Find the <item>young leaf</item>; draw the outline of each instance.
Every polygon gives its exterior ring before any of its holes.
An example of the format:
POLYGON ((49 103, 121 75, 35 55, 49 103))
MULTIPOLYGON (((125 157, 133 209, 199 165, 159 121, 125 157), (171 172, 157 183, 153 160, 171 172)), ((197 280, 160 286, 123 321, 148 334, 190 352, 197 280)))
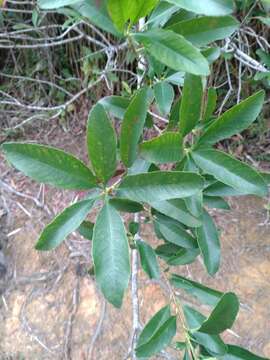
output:
POLYGON ((136 201, 147 202, 159 201, 176 198, 186 197, 191 196, 201 190, 203 186, 203 181, 200 175, 185 172, 157 171, 135 175, 127 176, 119 186, 117 196, 136 201))
POLYGON ((80 235, 89 240, 92 240, 93 235, 93 231, 94 225, 92 222, 88 221, 83 221, 79 227, 78 227, 77 231, 78 231, 80 235))
POLYGON ((194 296, 200 301, 204 304, 206 304, 212 306, 216 306, 223 294, 222 292, 212 289, 201 284, 181 276, 176 274, 172 274, 170 281, 172 285, 176 288, 180 288, 184 290, 191 295, 194 296))
POLYGON ((61 213, 48 225, 45 228, 41 234, 35 247, 38 250, 44 251, 53 249, 60 245, 65 238, 79 227, 90 211, 94 203, 94 200, 84 200, 74 204, 67 208, 61 213))
POLYGON ((239 133, 248 128, 251 123, 256 120, 262 108, 264 100, 264 91, 259 91, 224 113, 224 114, 210 125, 202 136, 199 140, 198 144, 209 145, 214 144, 219 141, 230 137, 235 134, 239 133))
POLYGON ((168 2, 177 5, 182 8, 189 11, 193 12, 197 14, 201 14, 213 16, 218 16, 227 15, 232 13, 234 9, 233 2, 232 0, 168 0, 168 2))
POLYGON ((166 132, 161 135, 150 140, 144 142, 140 144, 140 155, 145 159, 150 162, 157 163, 168 163, 173 162, 180 161, 183 156, 183 147, 182 143, 183 139, 180 133, 172 132, 166 132))
POLYGON ((196 164, 205 172, 212 175, 217 179, 222 182, 245 194, 252 194, 263 197, 267 195, 268 189, 261 175, 247 164, 233 158, 227 154, 213 149, 199 149, 192 152, 192 156, 196 164))
POLYGON ((154 93, 157 105, 158 108, 160 113, 165 116, 169 114, 173 100, 174 100, 174 91, 172 85, 165 81, 161 81, 163 82, 159 82, 154 85, 154 93))
POLYGON ((108 0, 108 10, 113 22, 117 28, 120 32, 123 32, 125 24, 129 18, 129 8, 126 3, 126 0, 108 0))
POLYGON ((125 2, 125 6, 129 8, 130 19, 132 23, 136 23, 139 19, 147 16, 155 7, 159 1, 160 0, 146 0, 148 1, 143 0, 139 0, 133 1, 135 0, 128 0, 130 1, 125 2))
POLYGON ((226 354, 222 357, 222 360, 269 360, 269 359, 259 356, 253 353, 252 353, 246 349, 240 347, 235 345, 226 345, 228 346, 228 350, 226 354))
POLYGON ((155 209, 161 213, 169 217, 168 219, 170 220, 170 218, 174 219, 189 227, 200 227, 201 223, 200 219, 197 218, 190 214, 185 204, 185 201, 181 199, 172 199, 174 200, 164 201, 154 201, 150 202, 150 205, 155 209))
POLYGON ((120 148, 121 158, 123 162, 127 167, 131 167, 135 160, 137 155, 137 145, 143 130, 146 117, 147 113, 148 103, 147 92, 147 88, 143 88, 136 93, 126 111, 124 117, 121 129, 120 142, 120 148))
POLYGON ((136 245, 138 249, 140 256, 141 264, 143 269, 148 275, 150 279, 157 279, 160 277, 160 273, 159 266, 157 260, 156 255, 152 247, 143 241, 139 240, 136 240, 136 245))
POLYGON ((136 213, 142 211, 143 211, 143 207, 140 203, 133 201, 125 199, 117 198, 115 197, 109 200, 110 203, 116 210, 124 212, 132 213, 136 213))
POLYGON ((116 158, 116 152, 117 144, 116 135, 113 127, 102 105, 96 104, 92 109, 89 115, 87 130, 87 142, 89 157, 90 157, 93 168, 98 179, 105 183, 111 178, 115 171, 117 163, 116 158))
POLYGON ((161 219, 159 222, 158 220, 159 229, 164 238, 169 242, 182 247, 184 248, 191 249, 198 248, 198 245, 196 239, 194 238, 188 233, 175 223, 163 222, 161 219))
POLYGON ((180 131, 183 136, 187 135, 196 125, 200 118, 201 111, 201 107, 203 92, 202 82, 201 77, 190 74, 186 74, 185 79, 180 109, 180 131))
POLYGON ((130 271, 129 251, 128 242, 125 229, 121 218, 113 206, 112 207, 107 201, 98 215, 94 228, 93 239, 93 247, 92 251, 95 271, 96 280, 101 289, 106 299, 116 307, 121 307, 124 293, 128 286, 130 271))
MULTIPOLYGON (((207 350, 211 352, 211 354, 215 355, 219 355, 218 358, 223 355, 227 353, 227 346, 222 340, 219 335, 211 335, 199 332, 194 332, 191 334, 193 341, 194 341, 202 346, 207 350)), ((189 328, 196 328, 200 326, 206 318, 201 313, 194 309, 186 305, 184 307, 184 314, 189 328)))
POLYGON ((19 170, 36 181, 64 189, 86 190, 96 187, 96 180, 89 168, 72 155, 58 149, 42 145, 22 143, 11 143, 13 142, 3 144, 4 152, 8 161, 19 170))
POLYGON ((238 313, 239 307, 239 301, 237 297, 234 293, 225 293, 222 297, 213 310, 210 315, 201 325, 196 331, 211 334, 217 334, 221 333, 227 329, 231 328, 235 320, 238 313))
POLYGON ((145 49, 156 59, 160 62, 177 71, 183 71, 198 75, 209 75, 209 68, 207 60, 203 57, 197 48, 196 48, 182 36, 171 31, 159 29, 154 29, 156 30, 133 34, 134 38, 140 43, 144 45, 145 49))
POLYGON ((232 16, 225 16, 219 17, 206 16, 202 17, 190 19, 183 21, 178 22, 169 26, 167 29, 171 30, 185 37, 185 38, 196 46, 204 46, 214 41, 223 39, 230 36, 238 27, 239 25, 238 21, 232 16))
POLYGON ((202 216, 202 226, 197 229, 197 237, 198 243, 202 253, 205 266, 207 270, 210 275, 214 275, 218 271, 220 263, 220 245, 218 232, 216 228, 215 224, 210 215, 204 210, 202 216))
POLYGON ((160 311, 151 319, 143 330, 139 338, 136 350, 136 354, 138 358, 150 357, 158 353, 163 349, 170 344, 172 340, 176 333, 176 316, 170 316, 165 322, 163 319, 159 322, 158 327, 156 327, 157 319, 155 318, 159 315, 161 311, 160 311), (144 332, 146 332, 145 330, 146 328, 148 337, 144 332))

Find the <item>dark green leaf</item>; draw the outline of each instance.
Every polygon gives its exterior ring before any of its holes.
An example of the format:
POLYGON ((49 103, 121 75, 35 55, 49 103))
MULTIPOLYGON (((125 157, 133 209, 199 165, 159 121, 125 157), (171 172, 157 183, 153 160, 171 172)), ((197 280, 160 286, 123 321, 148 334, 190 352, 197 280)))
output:
POLYGON ((171 31, 159 29, 155 29, 155 30, 142 33, 133 34, 134 38, 140 43, 144 45, 145 49, 155 58, 162 63, 175 70, 180 71, 185 71, 197 75, 209 75, 209 68, 207 60, 203 57, 197 48, 196 48, 182 36, 171 31))
POLYGON ((202 216, 202 226, 197 229, 197 237, 198 243, 202 253, 205 266, 207 270, 210 275, 214 275, 218 271, 220 263, 220 245, 218 232, 214 222, 210 215, 204 210, 202 216))
MULTIPOLYGON (((170 344, 172 340, 176 333, 176 316, 171 316, 154 332, 152 332, 152 335, 147 342, 140 343, 140 337, 138 345, 136 349, 136 354, 138 358, 150 357, 158 353, 163 349, 170 344)), ((149 325, 150 321, 149 323, 146 325, 149 325)))
POLYGON ((140 203, 126 199, 116 198, 112 198, 111 200, 110 198, 110 203, 113 207, 119 211, 131 213, 136 213, 144 210, 143 206, 140 203))
MULTIPOLYGON (((227 352, 227 347, 222 340, 219 335, 209 335, 204 333, 198 332, 193 332, 191 336, 194 341, 201 345, 213 354, 221 356, 227 352)), ((185 304, 184 311, 185 317, 190 328, 195 328, 200 326, 206 318, 201 313, 194 309, 186 305, 185 304)))
POLYGON ((185 74, 185 81, 183 91, 183 95, 181 100, 180 113, 180 131, 184 136, 191 132, 196 125, 200 119, 202 98, 203 94, 202 82, 201 77, 190 74, 185 74))
POLYGON ((222 297, 213 310, 210 315, 201 325, 197 330, 197 331, 210 334, 217 334, 221 333, 227 329, 231 328, 235 320, 238 313, 239 307, 239 301, 237 297, 234 293, 225 293, 222 297))
POLYGON ((93 205, 94 201, 92 200, 85 200, 74 204, 67 208, 61 213, 48 225, 45 228, 41 234, 35 247, 38 250, 51 250, 55 248, 60 245, 65 238, 79 227, 90 211, 93 205))
POLYGON ((79 160, 72 155, 58 149, 42 145, 22 143, 4 143, 3 147, 6 157, 15 167, 26 175, 32 178, 36 181, 65 189, 70 189, 85 190, 96 187, 96 180, 89 168, 88 168, 79 160))
POLYGON ((92 240, 93 234, 93 232, 94 224, 89 221, 83 221, 77 230, 80 234, 80 235, 89 240, 92 240))
POLYGON ((161 135, 157 137, 147 141, 143 142, 140 146, 140 155, 145 159, 150 162, 157 163, 168 163, 173 162, 180 161, 183 156, 183 147, 182 143, 183 139, 180 133, 172 132, 166 132, 161 135))
POLYGON ((207 99, 207 103, 206 108, 204 112, 203 122, 210 120, 208 119, 211 117, 215 110, 217 102, 217 92, 215 88, 209 88, 208 90, 207 99))
POLYGON ((228 351, 222 358, 222 360, 269 360, 269 359, 256 355, 257 354, 252 353, 246 349, 240 347, 235 345, 228 345, 228 351))
POLYGON ((127 176, 118 188, 118 195, 121 197, 130 199, 136 201, 148 202, 159 201, 176 198, 191 196, 201 190, 203 186, 203 180, 199 175, 185 172, 156 171, 137 175, 127 176))
POLYGON ((239 26, 238 21, 234 17, 230 16, 215 17, 211 16, 204 16, 206 17, 201 17, 178 22, 168 27, 168 29, 173 31, 185 37, 185 38, 196 46, 204 46, 214 41, 223 39, 230 36, 239 26))
POLYGON ((190 295, 194 296, 200 301, 205 304, 212 306, 215 306, 223 295, 223 293, 219 291, 212 289, 201 284, 181 276, 176 274, 172 274, 170 281, 174 287, 183 289, 183 290, 187 291, 190 295))
POLYGON ((172 86, 168 83, 164 81, 163 82, 159 82, 154 85, 154 93, 158 109, 161 114, 162 115, 166 116, 170 111, 172 103, 174 99, 174 90, 172 86))
POLYGON ((150 245, 149 245, 143 241, 139 240, 136 240, 136 245, 138 249, 140 256, 141 264, 143 269, 148 275, 150 279, 158 279, 160 276, 160 271, 155 252, 150 245))
POLYGON ((89 156, 95 173, 99 180, 105 183, 111 178, 115 171, 117 163, 116 158, 117 141, 115 132, 113 127, 102 105, 96 104, 92 109, 89 115, 87 130, 87 143, 89 156))
POLYGON ((201 225, 201 221, 189 213, 189 212, 185 204, 184 200, 180 199, 174 199, 176 200, 162 201, 154 201, 150 202, 150 205, 155 209, 161 213, 182 223, 190 227, 200 227, 201 225))
POLYGON ((187 207, 191 214, 198 218, 200 217, 202 213, 202 209, 203 201, 202 192, 199 192, 191 197, 185 198, 185 203, 187 207))
POLYGON ((239 133, 247 128, 252 122, 256 120, 262 108, 264 100, 264 91, 259 91, 224 113, 224 114, 210 125, 202 136, 199 140, 198 144, 208 144, 210 145, 215 143, 226 138, 228 138, 235 134, 239 133))
POLYGON ((168 2, 177 5, 182 8, 189 11, 199 14, 209 15, 212 16, 227 15, 233 12, 234 8, 232 0, 168 0, 168 2))
POLYGON ((181 98, 177 99, 172 108, 169 118, 169 123, 167 127, 168 130, 171 130, 179 127, 179 115, 181 103, 181 98))
POLYGON ((210 196, 204 196, 204 203, 207 207, 212 208, 227 210, 230 210, 230 206, 222 197, 210 196))
POLYGON ((180 226, 176 223, 164 221, 163 222, 161 217, 158 221, 160 231, 166 240, 176 245, 186 248, 191 249, 198 248, 198 245, 196 239, 194 238, 188 233, 180 226))
POLYGON ((204 191, 204 195, 209 196, 207 197, 226 196, 237 196, 246 195, 246 194, 239 190, 235 190, 235 189, 227 185, 222 183, 223 182, 216 181, 216 182, 208 186, 204 191))
POLYGON ((125 113, 121 129, 120 142, 120 148, 121 158, 124 164, 129 167, 133 164, 136 158, 137 154, 137 145, 143 130, 146 117, 147 113, 148 103, 147 92, 147 88, 140 89, 138 92, 133 98, 125 113))
POLYGON ((233 158, 227 154, 213 149, 205 149, 199 150, 192 152, 192 156, 197 165, 205 172, 212 175, 217 179, 222 182, 245 194, 254 194, 263 197, 267 195, 268 191, 267 187, 263 179, 258 172, 246 164, 233 158))
POLYGON ((128 242, 125 229, 121 218, 115 209, 107 201, 98 216, 94 227, 93 240, 93 251, 92 249, 96 280, 101 289, 106 299, 116 307, 121 307, 124 293, 128 286, 130 271, 129 251, 128 242))
POLYGON ((167 264, 173 266, 186 265, 191 263, 194 262, 197 257, 200 253, 200 250, 198 249, 189 249, 181 248, 176 254, 172 256, 167 260, 167 264))

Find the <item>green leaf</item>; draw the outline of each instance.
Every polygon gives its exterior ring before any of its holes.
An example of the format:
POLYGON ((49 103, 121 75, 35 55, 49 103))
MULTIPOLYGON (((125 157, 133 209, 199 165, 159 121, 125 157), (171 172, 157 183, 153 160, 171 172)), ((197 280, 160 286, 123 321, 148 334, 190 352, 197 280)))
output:
POLYGON ((144 125, 147 113, 148 105, 147 88, 143 88, 136 93, 126 111, 124 117, 121 129, 120 142, 120 148, 121 158, 124 164, 129 167, 133 164, 136 158, 137 154, 137 146, 144 127, 144 125))
POLYGON ((191 197, 185 198, 185 203, 187 207, 187 208, 191 214, 198 218, 200 217, 202 213, 203 199, 202 192, 199 192, 191 197))
POLYGON ((66 189, 86 190, 96 187, 96 180, 89 168, 72 155, 58 149, 42 145, 22 143, 11 143, 2 144, 7 159, 19 170, 36 181, 43 183, 52 185, 59 188, 66 189))
POLYGON ((78 3, 82 0, 38 0, 38 5, 40 8, 45 10, 56 9, 67 6, 72 5, 75 3, 78 3))
POLYGON ((133 1, 135 0, 129 0, 128 2, 124 0, 125 4, 126 7, 129 8, 130 20, 134 23, 136 23, 139 19, 147 16, 155 7, 158 4, 159 0, 146 0, 148 1, 143 0, 139 0, 133 1))
POLYGON ((158 311, 146 325, 142 331, 139 337, 136 350, 136 354, 138 358, 149 357, 155 355, 168 345, 169 345, 176 333, 176 317, 170 315, 170 310, 169 306, 167 306, 158 311))
POLYGON ((197 75, 209 75, 209 68, 207 60, 203 57, 197 48, 196 48, 182 36, 171 31, 159 29, 154 29, 156 30, 146 32, 133 34, 134 38, 140 43, 144 45, 145 49, 156 59, 160 62, 175 70, 188 72, 197 75))
POLYGON ((143 207, 140 203, 126 199, 116 198, 116 197, 109 200, 110 204, 117 210, 122 212, 135 213, 142 211, 143 211, 144 208, 143 207))
POLYGON ((94 200, 85 200, 74 204, 67 208, 61 213, 48 225, 45 228, 41 234, 35 247, 38 250, 44 251, 53 249, 60 245, 65 238, 79 227, 90 211, 94 203, 94 200))
POLYGON ((264 100, 264 91, 259 91, 224 113, 224 114, 210 125, 202 136, 199 140, 198 144, 209 145, 214 144, 219 141, 232 136, 241 132, 247 128, 252 122, 256 120, 262 108, 264 100))
POLYGON ((96 280, 105 298, 116 307, 120 308, 123 300, 124 293, 128 286, 130 272, 129 249, 128 242, 125 229, 121 218, 113 206, 111 206, 107 201, 98 215, 94 228, 93 239, 93 247, 92 251, 95 271, 96 280))
POLYGON ((257 20, 258 18, 261 22, 269 27, 270 27, 270 17, 257 17, 257 20))
POLYGON ((196 174, 186 172, 166 171, 156 171, 152 172, 128 176, 124 178, 118 189, 117 196, 136 201, 149 202, 159 201, 176 198, 186 197, 191 196, 201 190, 203 186, 203 182, 202 177, 196 174))
POLYGON ((117 37, 121 37, 121 33, 117 30, 110 18, 107 11, 107 0, 99 0, 98 2, 95 0, 89 0, 85 1, 76 2, 72 4, 72 8, 76 10, 82 16, 88 19, 92 23, 101 29, 112 34, 117 37))
POLYGON ((77 231, 78 231, 80 235, 89 240, 92 240, 93 234, 93 232, 94 224, 89 221, 83 221, 79 227, 78 227, 77 231))
POLYGON ((233 2, 232 0, 168 0, 168 2, 177 5, 182 8, 189 11, 193 12, 197 14, 201 14, 213 16, 218 16, 227 15, 232 13, 234 9, 233 2))
POLYGON ((221 197, 213 196, 204 196, 204 203, 207 207, 212 208, 220 209, 225 210, 229 210, 231 209, 229 204, 221 197))
POLYGON ((213 149, 205 149, 199 150, 192 152, 192 156, 197 165, 205 172, 214 176, 218 180, 245 194, 252 194, 263 197, 267 195, 268 189, 262 177, 252 168, 246 164, 233 158, 227 154, 213 149))
POLYGON ((246 194, 239 190, 238 191, 231 187, 222 183, 223 182, 216 181, 216 182, 208 186, 204 191, 204 195, 208 196, 209 197, 229 196, 229 197, 233 196, 237 196, 246 195, 246 194))
POLYGON ((159 229, 164 238, 169 242, 182 247, 185 248, 191 249, 198 248, 198 245, 196 239, 194 238, 188 233, 180 226, 176 223, 164 221, 163 222, 161 217, 158 221, 157 219, 159 229))
POLYGON ((204 46, 214 41, 223 39, 230 36, 238 27, 239 25, 238 21, 232 16, 226 16, 218 17, 204 16, 206 17, 201 17, 178 22, 169 26, 168 29, 173 31, 185 37, 185 38, 196 46, 204 46))
POLYGON ((194 262, 197 257, 200 253, 200 250, 198 249, 189 249, 181 248, 176 254, 172 256, 167 260, 167 264, 173 266, 186 265, 191 263, 194 262))
POLYGON ((111 17, 115 25, 120 32, 123 32, 125 25, 125 24, 129 18, 129 9, 126 3, 126 0, 108 0, 108 10, 111 17))
POLYGON ((154 93, 157 105, 158 108, 160 113, 165 116, 169 114, 173 100, 174 100, 174 89, 168 82, 164 81, 163 82, 159 82, 154 85, 154 93))
POLYGON ((215 224, 210 215, 204 210, 202 217, 202 226, 197 229, 197 237, 198 243, 202 253, 205 266, 207 270, 210 275, 214 275, 218 271, 220 263, 220 245, 218 232, 216 228, 215 224))
POLYGON ((235 345, 228 345, 228 350, 226 354, 222 357, 222 360, 269 360, 269 359, 259 356, 245 349, 235 345))
POLYGON ((180 109, 180 131, 184 136, 188 134, 196 125, 200 119, 202 99, 203 93, 202 81, 200 77, 190 74, 186 74, 185 79, 180 109))
POLYGON ((138 249, 140 256, 141 264, 143 269, 148 275, 150 279, 158 279, 160 276, 160 271, 155 252, 150 245, 149 245, 143 241, 139 240, 136 240, 136 245, 138 249))
POLYGON ((151 338, 154 333, 171 317, 170 307, 169 304, 158 311, 148 322, 144 327, 141 333, 140 334, 137 344, 138 347, 143 344, 148 342, 151 338))
MULTIPOLYGON (((219 335, 209 335, 204 333, 198 332, 193 332, 191 335, 193 340, 205 348, 213 354, 221 356, 227 353, 227 346, 222 340, 219 335)), ((184 307, 184 314, 189 327, 192 328, 199 327, 203 322, 207 318, 196 310, 186 305, 184 307)))
POLYGON ((119 96, 107 96, 98 101, 105 109, 107 113, 108 113, 112 116, 118 118, 122 120, 127 109, 130 103, 130 99, 125 97, 119 96))
POLYGON ((113 127, 102 105, 96 104, 92 109, 89 115, 87 130, 87 143, 89 156, 95 173, 98 179, 105 183, 110 179, 115 172, 117 163, 116 157, 117 141, 115 132, 113 127))
POLYGON ((212 289, 201 284, 176 274, 172 274, 170 281, 173 286, 177 288, 180 288, 184 290, 191 295, 196 297, 199 301, 205 304, 212 306, 216 306, 223 294, 222 292, 212 289))
POLYGON ((154 201, 150 202, 150 205, 155 209, 161 213, 167 216, 180 222, 189 227, 200 227, 201 223, 200 219, 197 218, 190 214, 190 213, 187 208, 184 200, 180 199, 172 199, 174 200, 164 201, 154 201))
POLYGON ((208 89, 207 100, 207 104, 205 109, 203 118, 203 122, 208 121, 214 112, 216 107, 217 101, 217 92, 215 88, 210 88, 208 89))
POLYGON ((172 132, 166 132, 161 135, 150 140, 144 142, 140 144, 140 155, 145 159, 150 162, 157 163, 167 163, 179 161, 183 158, 183 141, 182 137, 180 133, 172 132))
POLYGON ((213 334, 217 334, 221 333, 227 329, 231 328, 235 320, 238 313, 239 307, 239 301, 236 295, 230 292, 223 295, 222 297, 213 310, 210 315, 201 325, 197 330, 204 333, 213 334))

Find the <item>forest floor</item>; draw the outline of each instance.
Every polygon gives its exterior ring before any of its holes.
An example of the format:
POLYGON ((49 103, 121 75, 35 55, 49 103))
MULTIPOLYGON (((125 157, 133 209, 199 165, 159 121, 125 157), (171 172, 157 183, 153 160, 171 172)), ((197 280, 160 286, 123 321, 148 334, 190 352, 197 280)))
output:
MULTIPOLYGON (((121 310, 116 310, 104 302, 87 270, 90 263, 90 242, 83 240, 78 234, 72 234, 66 242, 53 252, 45 253, 35 251, 34 245, 42 228, 60 211, 77 197, 82 197, 81 193, 56 190, 50 187, 39 186, 8 166, 0 155, 0 170, 2 185, 0 189, 0 256, 5 255, 6 267, 0 270, 0 360, 26 360, 60 359, 84 360, 95 359, 102 360, 126 358, 131 326, 131 316, 130 295, 128 294, 121 310)), ((227 342, 240 344, 261 355, 270 357, 270 309, 269 305, 270 293, 270 224, 269 215, 264 207, 265 201, 253 197, 235 198, 231 201, 232 212, 214 211, 215 219, 222 233, 222 267, 214 278, 208 277, 199 261, 193 265, 181 268, 181 274, 203 282, 222 291, 235 291, 241 300, 240 316, 232 331, 224 334, 227 342)), ((75 123, 72 128, 56 125, 41 128, 37 128, 27 133, 27 140, 33 140, 60 147, 75 154, 86 161, 86 155, 84 151, 84 129, 75 123)), ((166 290, 140 273, 139 289, 141 302, 141 322, 145 322, 166 303, 166 290)), ((153 244, 157 241, 152 238, 149 225, 145 225, 142 231, 142 237, 153 244)), ((184 301, 192 302, 183 292, 182 297, 184 301)))

